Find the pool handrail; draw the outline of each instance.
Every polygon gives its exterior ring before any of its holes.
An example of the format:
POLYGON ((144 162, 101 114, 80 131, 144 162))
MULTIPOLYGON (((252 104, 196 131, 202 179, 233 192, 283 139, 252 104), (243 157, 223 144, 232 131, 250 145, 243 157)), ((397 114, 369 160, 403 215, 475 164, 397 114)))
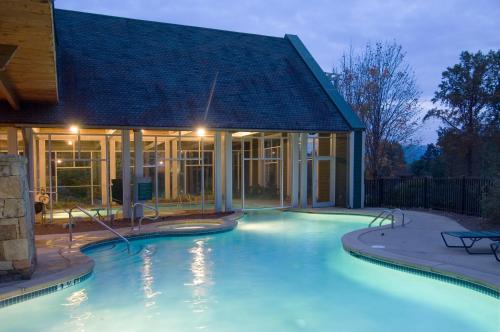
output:
MULTIPOLYGON (((369 223, 368 227, 371 227, 373 223, 380 218, 382 218, 384 214, 388 214, 382 219, 382 222, 385 218, 389 217, 392 212, 391 210, 386 209, 382 211, 369 223)), ((379 225, 380 227, 380 224, 379 225)))
POLYGON ((130 243, 126 238, 116 231, 94 216, 87 210, 81 207, 77 206, 71 208, 68 212, 70 219, 68 224, 69 232, 69 238, 70 244, 71 246, 73 236, 72 227, 72 220, 74 219, 72 215, 73 210, 78 210, 83 213, 102 226, 107 230, 111 232, 117 236, 119 238, 126 243, 128 252, 130 253, 130 243))
POLYGON ((373 223, 379 219, 381 219, 379 223, 379 227, 381 227, 384 220, 388 218, 389 217, 391 217, 391 228, 394 228, 394 214, 397 212, 401 213, 402 217, 402 225, 404 228, 405 222, 405 215, 404 213, 401 209, 398 208, 394 209, 386 209, 382 211, 369 223, 368 227, 371 227, 373 223))
POLYGON ((137 202, 132 205, 131 210, 131 228, 132 232, 134 230, 135 214, 135 208, 138 206, 142 206, 142 207, 156 212, 154 217, 143 216, 139 219, 138 228, 139 233, 141 231, 142 221, 143 219, 147 219, 153 221, 158 219, 159 217, 159 210, 155 207, 139 202, 137 202))

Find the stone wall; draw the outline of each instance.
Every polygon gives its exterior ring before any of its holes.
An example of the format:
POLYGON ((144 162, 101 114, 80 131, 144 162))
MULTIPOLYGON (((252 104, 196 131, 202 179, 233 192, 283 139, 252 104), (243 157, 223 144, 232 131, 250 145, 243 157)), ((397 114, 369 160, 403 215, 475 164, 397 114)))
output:
POLYGON ((0 281, 5 280, 11 280, 17 278, 30 278, 36 263, 36 257, 33 228, 34 220, 34 215, 33 206, 30 201, 27 172, 27 161, 25 157, 10 155, 0 155, 0 281))

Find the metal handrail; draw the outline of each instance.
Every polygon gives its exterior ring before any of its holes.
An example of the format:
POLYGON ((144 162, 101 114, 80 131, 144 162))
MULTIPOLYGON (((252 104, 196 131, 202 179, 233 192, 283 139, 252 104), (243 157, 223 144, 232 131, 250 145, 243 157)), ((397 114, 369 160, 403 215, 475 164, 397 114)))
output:
POLYGON ((130 242, 123 236, 112 228, 107 225, 100 220, 93 216, 89 211, 82 208, 78 206, 76 206, 71 209, 68 212, 70 219, 69 226, 69 236, 70 244, 71 244, 73 236, 72 231, 72 221, 73 219, 72 212, 76 209, 83 213, 89 217, 94 221, 98 223, 109 231, 116 235, 117 236, 126 243, 128 252, 130 253, 130 242))
POLYGON ((405 216, 404 212, 400 209, 398 208, 396 208, 392 210, 394 212, 392 213, 397 212, 401 213, 402 217, 402 225, 404 228, 405 222, 405 216))
POLYGON ((135 214, 135 208, 138 206, 142 206, 142 207, 156 212, 154 217, 143 216, 139 219, 138 230, 140 232, 142 224, 142 219, 147 219, 153 221, 158 219, 159 217, 159 211, 156 207, 150 206, 140 202, 137 202, 132 205, 131 210, 131 229, 134 230, 135 214))
POLYGON ((402 227, 404 227, 405 223, 405 216, 404 212, 401 209, 397 208, 396 209, 386 210, 381 211, 369 224, 368 227, 371 227, 374 222, 380 218, 382 218, 382 219, 379 223, 379 227, 382 226, 383 221, 387 218, 391 216, 391 228, 394 228, 394 213, 397 212, 401 213, 402 217, 402 227), (386 214, 386 215, 383 219, 384 214, 386 214))
POLYGON ((382 217, 385 213, 389 214, 385 217, 387 217, 391 214, 391 210, 385 210, 381 211, 369 224, 368 227, 371 227, 374 222, 380 218, 382 218, 382 217))

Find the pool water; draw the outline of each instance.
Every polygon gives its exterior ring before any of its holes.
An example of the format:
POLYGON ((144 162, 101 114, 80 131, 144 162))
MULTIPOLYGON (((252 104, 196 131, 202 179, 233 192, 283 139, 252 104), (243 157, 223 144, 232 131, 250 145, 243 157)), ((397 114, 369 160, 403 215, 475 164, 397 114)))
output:
POLYGON ((160 238, 132 241, 132 256, 127 254, 122 244, 100 246, 86 251, 96 262, 94 275, 78 286, 5 308, 0 310, 0 331, 219 331, 427 331, 500 331, 500 301, 466 288, 386 268, 357 259, 342 251, 340 239, 343 234, 366 226, 372 218, 363 216, 331 215, 318 215, 288 212, 248 214, 233 232, 203 236, 160 238))

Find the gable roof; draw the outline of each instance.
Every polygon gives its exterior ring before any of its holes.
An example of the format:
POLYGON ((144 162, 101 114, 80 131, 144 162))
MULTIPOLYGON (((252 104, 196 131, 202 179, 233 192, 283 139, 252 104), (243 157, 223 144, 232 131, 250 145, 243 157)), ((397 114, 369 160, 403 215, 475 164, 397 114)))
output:
POLYGON ((182 129, 202 125, 210 129, 234 129, 292 131, 347 131, 354 128, 350 123, 352 115, 333 98, 307 63, 302 52, 289 39, 162 23, 62 10, 54 10, 59 91, 60 102, 55 105, 23 105, 23 112, 15 112, 0 106, 0 123, 47 125, 77 124, 88 127, 175 128, 182 129), (212 85, 217 74, 217 79, 211 104, 205 122, 204 115, 212 85))

